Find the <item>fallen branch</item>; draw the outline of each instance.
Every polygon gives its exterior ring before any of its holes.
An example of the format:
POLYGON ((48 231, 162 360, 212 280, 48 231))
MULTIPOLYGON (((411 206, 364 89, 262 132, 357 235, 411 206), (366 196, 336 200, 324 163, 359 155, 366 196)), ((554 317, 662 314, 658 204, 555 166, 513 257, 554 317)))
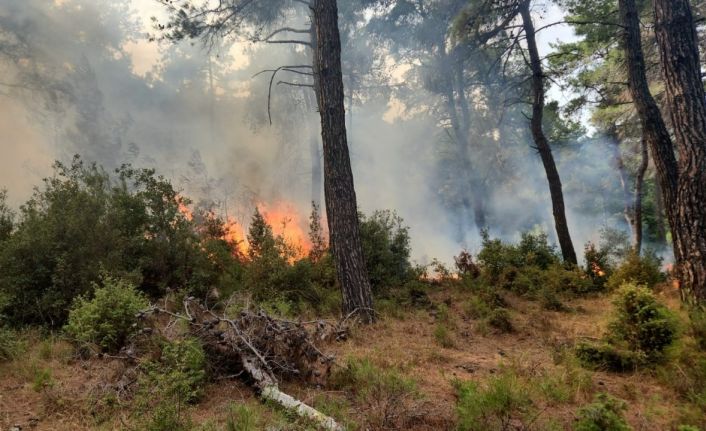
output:
POLYGON ((184 314, 176 313, 154 306, 148 311, 154 314, 163 313, 174 319, 179 319, 188 323, 191 334, 201 340, 207 352, 217 358, 216 363, 239 369, 237 376, 244 374, 255 388, 262 399, 275 402, 299 415, 315 422, 323 429, 333 431, 341 431, 345 429, 333 419, 308 405, 281 391, 278 386, 278 378, 290 378, 295 377, 320 383, 329 374, 334 358, 323 353, 315 344, 313 340, 326 338, 330 336, 341 337, 342 325, 330 325, 330 330, 325 330, 329 325, 322 321, 298 322, 277 319, 267 315, 264 311, 254 312, 242 309, 238 318, 230 318, 224 315, 218 315, 189 298, 184 301, 184 314), (305 324, 315 325, 313 333, 306 329, 305 324))

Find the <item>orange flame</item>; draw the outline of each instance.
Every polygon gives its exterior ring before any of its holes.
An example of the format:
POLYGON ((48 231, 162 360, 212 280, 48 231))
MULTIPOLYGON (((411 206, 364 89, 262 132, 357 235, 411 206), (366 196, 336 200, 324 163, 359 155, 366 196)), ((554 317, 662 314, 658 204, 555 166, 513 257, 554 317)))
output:
POLYGON ((596 262, 592 262, 591 265, 591 269, 594 274, 600 277, 602 277, 606 275, 606 274, 602 269, 596 262))
POLYGON ((257 205, 258 209, 267 223, 271 226, 274 234, 283 238, 285 242, 294 248, 296 257, 300 258, 306 256, 311 249, 311 244, 307 232, 307 223, 306 219, 301 217, 299 213, 292 204, 284 201, 279 201, 269 205, 262 202, 257 205))
MULTIPOLYGON (((294 259, 306 257, 311 249, 311 244, 307 232, 308 221, 299 214, 292 204, 285 201, 279 201, 272 204, 258 203, 256 206, 276 236, 282 237, 287 244, 293 248, 294 259)), ((224 223, 225 232, 223 239, 231 244, 234 251, 242 255, 247 255, 249 247, 245 228, 236 220, 228 216, 224 223)), ((181 197, 177 196, 178 211, 189 221, 193 220, 193 213, 181 197)))

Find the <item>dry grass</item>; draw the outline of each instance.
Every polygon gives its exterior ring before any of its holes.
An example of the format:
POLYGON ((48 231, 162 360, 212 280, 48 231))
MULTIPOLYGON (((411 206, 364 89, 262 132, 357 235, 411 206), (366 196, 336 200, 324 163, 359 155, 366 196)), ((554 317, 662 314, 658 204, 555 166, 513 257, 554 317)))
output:
MULTIPOLYGON (((577 299, 570 302, 571 312, 546 311, 537 303, 510 296, 506 298, 515 331, 507 334, 498 333, 465 316, 464 306, 468 293, 445 287, 430 296, 435 304, 447 304, 450 323, 446 325, 452 333, 454 347, 442 348, 433 335, 440 318, 425 310, 407 310, 398 318, 383 318, 373 326, 356 328, 347 341, 329 345, 328 350, 335 354, 340 365, 350 358, 367 359, 381 369, 392 369, 415 380, 419 397, 405 401, 417 417, 401 429, 420 430, 454 429, 456 396, 452 381, 458 379, 482 382, 509 369, 528 386, 537 418, 533 419, 535 429, 571 429, 578 408, 591 400, 596 392, 606 392, 627 402, 626 419, 635 430, 662 430, 675 428, 680 401, 672 390, 662 385, 651 371, 623 374, 585 371, 577 367, 563 349, 581 338, 601 337, 611 308, 609 298, 602 297, 577 299)), ((44 342, 32 335, 29 350, 21 359, 0 365, 0 430, 18 423, 28 430, 31 423, 39 430, 121 429, 123 421, 130 421, 129 411, 118 408, 98 424, 95 411, 91 409, 91 397, 99 396, 106 383, 115 383, 125 368, 120 361, 95 359, 84 362, 70 356, 70 346, 59 340, 44 342), (50 370, 51 382, 36 390, 35 378, 37 370, 50 370)), ((229 406, 233 402, 257 406, 257 401, 250 388, 236 381, 222 380, 209 384, 201 403, 189 408, 194 424, 209 424, 210 429, 224 429, 229 406)), ((307 402, 318 405, 351 424, 371 423, 365 419, 375 412, 346 390, 307 387, 290 382, 284 388, 307 402)), ((678 308, 678 299, 670 291, 661 298, 673 309, 678 308)))

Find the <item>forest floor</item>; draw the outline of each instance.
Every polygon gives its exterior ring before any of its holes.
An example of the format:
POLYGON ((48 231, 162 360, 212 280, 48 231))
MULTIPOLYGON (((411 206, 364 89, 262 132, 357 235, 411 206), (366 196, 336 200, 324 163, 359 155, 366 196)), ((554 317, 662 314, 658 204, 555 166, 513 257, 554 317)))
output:
MULTIPOLYGON (((478 320, 468 319, 464 311, 465 293, 453 287, 440 287, 429 295, 433 304, 446 304, 443 317, 431 309, 403 309, 392 306, 375 325, 354 328, 347 340, 326 345, 325 350, 336 355, 336 362, 344 369, 347 363, 367 363, 379 384, 369 384, 364 390, 342 384, 322 389, 291 382, 282 384, 283 390, 331 415, 352 429, 396 429, 433 430, 456 429, 457 422, 455 382, 471 380, 482 386, 501 376, 509 376, 530 399, 529 403, 499 419, 504 429, 573 429, 579 407, 592 402, 596 393, 605 392, 626 402, 625 419, 636 430, 675 430, 682 410, 678 396, 658 372, 649 370, 618 374, 585 370, 567 356, 567 347, 581 339, 602 337, 612 308, 609 295, 571 300, 569 311, 556 312, 542 309, 538 303, 506 294, 513 328, 512 332, 500 333, 478 320), (447 331, 438 329, 441 322, 447 331)), ((133 425, 136 414, 118 401, 107 402, 103 397, 105 385, 115 383, 124 370, 123 360, 114 359, 77 359, 71 346, 57 337, 48 337, 29 333, 27 351, 21 358, 0 365, 0 431, 18 425, 24 430, 143 429, 133 425)), ((186 408, 182 414, 191 418, 191 429, 211 430, 284 429, 311 429, 309 425, 274 407, 260 403, 251 389, 237 379, 222 379, 208 384, 199 402, 186 408)), ((672 293, 661 294, 662 300, 678 313, 678 298, 672 293)))

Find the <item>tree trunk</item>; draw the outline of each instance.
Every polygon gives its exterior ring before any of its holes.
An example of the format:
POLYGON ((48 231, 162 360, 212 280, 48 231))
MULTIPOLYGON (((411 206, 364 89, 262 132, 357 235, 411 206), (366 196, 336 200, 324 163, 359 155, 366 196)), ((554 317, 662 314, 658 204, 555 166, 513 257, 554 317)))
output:
POLYGON ((457 96, 459 108, 461 112, 461 120, 459 126, 463 133, 465 141, 460 149, 462 151, 462 155, 467 172, 468 182, 465 186, 470 189, 475 226, 480 234, 487 227, 486 216, 486 208, 485 201, 487 197, 486 189, 483 178, 481 178, 473 162, 471 139, 471 119, 469 103, 466 97, 465 90, 464 64, 458 52, 454 52, 452 56, 453 66, 453 81, 455 84, 455 92, 457 96))
POLYGON ((532 92, 533 96, 532 105, 531 131, 535 145, 540 155, 548 180, 557 235, 563 258, 565 262, 577 264, 577 258, 570 235, 566 218, 561 180, 548 142, 543 129, 543 114, 545 101, 544 74, 536 42, 534 25, 531 17, 529 1, 523 1, 520 7, 520 14, 522 18, 530 60, 530 66, 532 74, 532 92))
POLYGON ((617 134, 614 130, 610 134, 615 141, 613 146, 616 169, 618 172, 623 193, 624 207, 624 217, 631 230, 631 246, 639 255, 641 251, 642 237, 642 193, 644 182, 644 178, 648 165, 648 158, 646 141, 642 140, 640 146, 640 164, 635 175, 634 184, 631 186, 628 173, 621 153, 619 141, 617 134))
POLYGON ((659 48, 668 104, 678 153, 679 182, 676 197, 677 226, 673 230, 673 234, 678 230, 676 245, 681 261, 677 269, 680 278, 683 298, 701 304, 706 304, 706 96, 703 86, 696 29, 688 0, 654 0, 655 34, 659 48))
POLYGON ((620 17, 623 29, 622 41, 627 61, 628 82, 632 98, 641 123, 643 139, 649 148, 655 166, 662 199, 673 236, 675 260, 679 263, 680 259, 676 245, 677 241, 675 204, 678 175, 676 160, 673 150, 671 139, 659 109, 650 92, 646 75, 645 61, 642 46, 640 26, 635 0, 619 0, 620 17))
POLYGON ((343 310, 346 314, 357 313, 364 322, 369 323, 375 320, 371 289, 363 254, 360 236, 357 205, 346 134, 343 84, 341 66, 341 49, 336 0, 313 0, 311 5, 313 22, 316 33, 316 44, 314 52, 314 69, 316 93, 321 120, 321 130, 323 145, 325 199, 331 246, 336 265, 337 273, 343 296, 343 310))
POLYGON ((633 239, 632 245, 634 250, 639 254, 641 253, 642 239, 642 200, 644 184, 644 179, 648 166, 649 162, 648 147, 646 141, 642 138, 640 145, 640 150, 641 162, 636 173, 634 195, 634 202, 633 206, 634 210, 633 239))

